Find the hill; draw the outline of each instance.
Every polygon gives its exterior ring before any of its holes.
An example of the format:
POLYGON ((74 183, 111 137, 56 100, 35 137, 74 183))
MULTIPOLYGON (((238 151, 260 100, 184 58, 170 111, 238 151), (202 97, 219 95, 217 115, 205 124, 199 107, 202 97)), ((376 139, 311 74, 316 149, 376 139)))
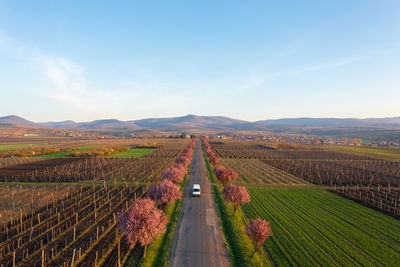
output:
POLYGON ((120 129, 127 130, 135 130, 140 128, 133 122, 131 121, 122 121, 115 119, 105 119, 103 120, 97 120, 90 122, 77 122, 71 121, 55 122, 51 122, 43 123, 43 125, 49 126, 54 128, 67 129, 76 129, 74 130, 83 129, 104 129, 111 130, 109 129, 122 130, 120 129))
POLYGON ((36 127, 41 126, 38 124, 33 122, 17 116, 13 115, 9 115, 9 116, 0 117, 0 123, 3 124, 14 125, 18 125, 36 127))
POLYGON ((264 120, 255 122, 258 124, 269 125, 292 126, 315 127, 351 127, 349 128, 358 127, 395 127, 400 128, 400 117, 396 117, 392 118, 368 118, 366 119, 348 118, 290 118, 271 120, 264 120))
POLYGON ((204 116, 188 115, 183 117, 163 118, 154 118, 138 120, 134 121, 138 126, 145 128, 161 129, 173 131, 189 129, 211 129, 215 130, 232 129, 238 129, 251 128, 252 123, 245 121, 240 120, 232 119, 228 117, 218 116, 204 116))
POLYGON ((220 116, 204 116, 188 115, 179 117, 165 118, 151 118, 136 120, 123 121, 115 119, 111 119, 97 120, 89 122, 76 122, 71 120, 56 122, 36 123, 14 115, 9 116, 0 117, 0 125, 20 125, 32 127, 40 127, 82 131, 88 131, 102 133, 108 133, 111 135, 124 135, 143 130, 152 130, 170 132, 182 132, 193 133, 216 132, 253 131, 260 131, 278 134, 303 134, 323 136, 360 138, 368 140, 395 140, 400 139, 400 117, 386 118, 369 118, 365 119, 349 118, 289 118, 270 120, 264 120, 252 122, 220 116))

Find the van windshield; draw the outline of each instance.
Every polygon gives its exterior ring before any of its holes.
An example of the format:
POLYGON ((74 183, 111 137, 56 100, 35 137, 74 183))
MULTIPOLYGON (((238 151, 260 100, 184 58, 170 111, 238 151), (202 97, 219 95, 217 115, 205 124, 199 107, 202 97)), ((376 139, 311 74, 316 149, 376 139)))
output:
POLYGON ((200 192, 200 189, 193 189, 193 192, 200 192))

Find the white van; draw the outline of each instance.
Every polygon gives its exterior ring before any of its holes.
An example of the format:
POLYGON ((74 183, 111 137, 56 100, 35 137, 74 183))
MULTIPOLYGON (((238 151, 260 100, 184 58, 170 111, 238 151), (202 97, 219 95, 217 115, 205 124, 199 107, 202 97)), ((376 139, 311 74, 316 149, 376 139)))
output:
POLYGON ((200 197, 201 193, 200 189, 200 185, 198 184, 194 184, 193 187, 192 192, 192 196, 195 197, 200 197))

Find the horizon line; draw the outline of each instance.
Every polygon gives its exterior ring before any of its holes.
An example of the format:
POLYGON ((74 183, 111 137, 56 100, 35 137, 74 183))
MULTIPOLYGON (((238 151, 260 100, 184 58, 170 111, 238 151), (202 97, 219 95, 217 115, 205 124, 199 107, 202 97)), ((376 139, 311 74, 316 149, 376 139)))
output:
POLYGON ((252 121, 253 120, 238 119, 233 117, 221 115, 202 115, 188 114, 179 116, 163 117, 146 117, 138 119, 121 120, 114 117, 110 118, 96 119, 88 121, 76 121, 72 119, 61 120, 45 121, 34 121, 22 116, 12 114, 10 115, 1 116, 0 118, 10 117, 14 116, 23 119, 27 120, 34 123, 50 123, 70 121, 76 123, 81 123, 98 121, 111 120, 115 120, 123 122, 136 121, 140 120, 153 119, 166 119, 179 118, 191 116, 200 117, 221 117, 236 120, 249 122, 254 123, 261 121, 272 120, 278 120, 301 119, 339 119, 343 120, 348 119, 364 120, 371 119, 391 119, 400 118, 400 115, 396 116, 386 117, 361 117, 363 118, 357 117, 314 117, 310 116, 292 117, 285 117, 273 118, 275 119, 270 118, 252 121))

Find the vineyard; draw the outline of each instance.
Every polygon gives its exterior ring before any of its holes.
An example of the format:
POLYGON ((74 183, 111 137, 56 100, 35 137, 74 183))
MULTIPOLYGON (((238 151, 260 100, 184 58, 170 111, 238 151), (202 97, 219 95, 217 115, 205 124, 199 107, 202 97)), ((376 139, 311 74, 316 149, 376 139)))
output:
POLYGON ((280 184, 293 185, 308 184, 307 182, 281 170, 270 165, 258 159, 235 159, 227 158, 221 160, 221 164, 227 167, 235 169, 239 175, 238 183, 249 184, 280 184))
POLYGON ((0 168, 5 168, 18 165, 23 165, 36 162, 42 161, 45 159, 37 158, 25 158, 17 157, 14 157, 10 158, 0 158, 0 168))
MULTIPOLYGON (((242 220, 261 218, 270 222, 273 234, 264 245, 265 255, 273 265, 398 265, 400 257, 400 223, 395 217, 400 217, 400 162, 378 159, 368 156, 323 149, 277 149, 253 142, 221 141, 210 140, 205 146, 205 154, 209 159, 208 164, 213 164, 215 176, 224 187, 220 194, 233 205, 233 215, 240 204, 242 220)), ((194 143, 187 140, 164 140, 161 144, 147 141, 131 146, 127 143, 115 143, 119 147, 131 147, 110 157, 59 157, 27 158, 13 157, 0 159, 1 205, 0 238, 0 266, 121 266, 127 263, 137 265, 145 252, 143 244, 133 243, 121 229, 119 219, 120 211, 127 211, 150 190, 155 202, 160 200, 157 190, 172 188, 174 183, 182 181, 191 159, 194 143)), ((158 207, 165 207, 166 202, 157 202, 158 207)))
MULTIPOLYGON (((210 163, 216 162, 214 172, 220 182, 224 184, 224 176, 219 177, 219 170, 230 168, 238 173, 237 179, 233 179, 232 184, 245 184, 251 198, 241 203, 244 218, 235 218, 234 221, 250 223, 249 219, 269 221, 273 234, 264 244, 265 255, 273 266, 370 266, 374 265, 395 266, 400 265, 400 220, 400 162, 378 159, 374 159, 373 154, 367 156, 354 154, 354 150, 349 154, 339 151, 331 151, 325 148, 304 150, 279 150, 254 142, 202 140, 205 144, 205 151, 210 163)), ((240 235, 235 232, 231 232, 232 235, 240 235)), ((229 203, 229 198, 223 196, 229 203)))
POLYGON ((66 158, 56 158, 35 160, 29 158, 26 163, 0 168, 0 181, 7 182, 69 182, 110 180, 114 181, 145 182, 149 182, 157 178, 161 170, 165 168, 173 162, 181 150, 185 147, 185 143, 180 143, 174 144, 170 143, 140 158, 66 158))
POLYGON ((393 187, 389 186, 385 187, 377 186, 379 187, 373 187, 345 186, 340 187, 335 187, 332 191, 349 198, 377 209, 386 213, 400 218, 400 212, 399 208, 400 200, 400 189, 397 187, 393 187))
POLYGON ((0 144, 0 159, 13 157, 28 158, 53 158, 76 157, 96 157, 109 156, 132 149, 138 148, 151 149, 157 149, 167 145, 173 145, 176 143, 181 143, 182 140, 159 139, 155 140, 151 139, 147 139, 123 140, 117 139, 115 140, 92 140, 60 141, 55 142, 42 140, 44 143, 24 144, 0 144))
POLYGON ((34 210, 43 206, 46 206, 50 203, 69 195, 80 188, 77 186, 69 186, 62 185, 48 186, 32 185, 34 186, 14 185, 0 185, 0 201, 2 208, 0 212, 0 223, 3 223, 12 219, 19 217, 21 212, 24 214, 31 210, 34 210))
POLYGON ((21 266, 39 266, 43 263, 51 265, 68 265, 82 257, 90 256, 96 244, 102 240, 110 240, 110 236, 116 237, 114 242, 101 243, 106 249, 101 246, 96 250, 97 254, 103 257, 107 257, 107 251, 113 248, 114 244, 121 242, 121 235, 117 234, 116 216, 119 211, 129 206, 136 197, 141 197, 147 188, 142 186, 136 187, 130 186, 128 187, 101 187, 81 188, 80 192, 56 203, 43 210, 28 214, 21 219, 14 220, 2 226, 0 254, 1 252, 2 263, 6 266, 17 264, 21 266))
POLYGON ((294 160, 264 160, 264 162, 275 167, 304 179, 315 184, 338 185, 351 185, 370 186, 387 185, 391 184, 396 186, 400 185, 400 162, 393 162, 371 161, 367 162, 363 161, 314 161, 299 159, 294 160))
POLYGON ((129 260, 132 264, 138 263, 143 253, 142 247, 138 245, 130 247, 123 233, 119 230, 117 218, 120 212, 129 208, 135 200, 144 196, 152 184, 160 181, 162 171, 173 163, 190 141, 184 140, 167 142, 161 147, 137 158, 6 158, 0 160, 0 178, 2 182, 30 182, 25 186, 19 185, 13 186, 5 185, 1 195, 2 221, 0 228, 0 266, 120 266, 129 260), (15 196, 10 200, 5 197, 9 194, 15 196), (66 186, 65 182, 74 182, 66 186))
POLYGON ((211 148, 221 159, 222 163, 236 170, 240 175, 238 182, 243 184, 264 185, 273 184, 294 185, 307 183, 326 186, 332 191, 367 205, 395 216, 400 216, 400 162, 377 159, 373 159, 373 153, 368 156, 355 154, 353 149, 349 153, 334 151, 324 149, 316 150, 276 150, 257 143, 232 141, 210 141, 211 148))
POLYGON ((222 158, 240 158, 238 159, 246 158, 269 159, 275 159, 279 160, 286 159, 299 159, 322 160, 367 160, 372 158, 367 156, 350 154, 339 152, 323 150, 277 150, 257 143, 241 142, 230 141, 230 142, 224 141, 226 142, 210 142, 211 148, 216 154, 222 158))

